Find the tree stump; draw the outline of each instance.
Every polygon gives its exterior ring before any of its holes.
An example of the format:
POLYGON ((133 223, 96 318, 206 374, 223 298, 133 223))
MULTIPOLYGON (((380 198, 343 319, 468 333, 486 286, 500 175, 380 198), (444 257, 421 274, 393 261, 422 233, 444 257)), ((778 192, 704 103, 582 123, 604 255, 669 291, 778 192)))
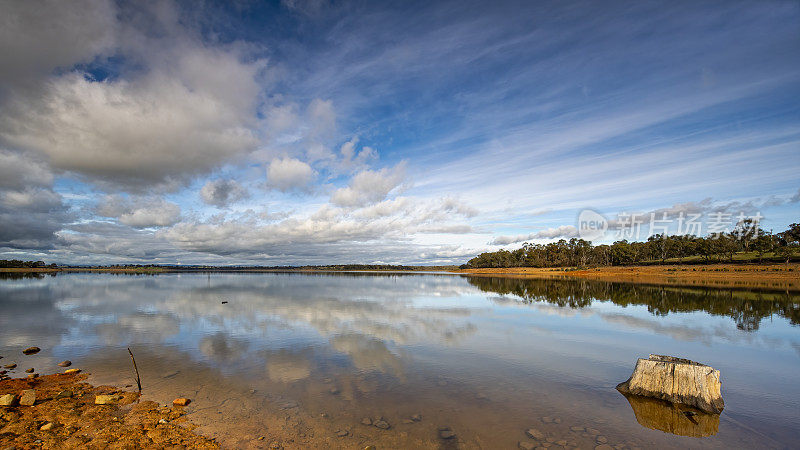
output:
POLYGON ((722 412, 724 404, 721 394, 720 372, 706 365, 685 359, 668 356, 656 355, 651 354, 648 359, 638 359, 636 366, 632 375, 628 380, 618 385, 617 390, 624 394, 630 394, 656 398, 678 404, 692 406, 709 413, 718 414, 722 412))

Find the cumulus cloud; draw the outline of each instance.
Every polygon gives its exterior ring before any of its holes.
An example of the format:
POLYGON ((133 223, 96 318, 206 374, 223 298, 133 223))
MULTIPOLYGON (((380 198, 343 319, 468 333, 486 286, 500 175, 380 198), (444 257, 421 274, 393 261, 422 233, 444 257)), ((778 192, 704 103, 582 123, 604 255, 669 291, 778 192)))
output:
POLYGON ((571 225, 566 225, 553 228, 549 228, 538 232, 525 235, 509 236, 499 236, 489 243, 491 245, 505 245, 532 240, 547 239, 573 238, 578 236, 578 231, 576 227, 571 225))
POLYGON ((247 196, 247 191, 237 182, 234 180, 219 179, 207 182, 201 189, 200 194, 203 201, 207 204, 216 206, 221 208, 244 198, 247 196))
MULTIPOLYGON (((252 58, 237 47, 222 48, 209 46, 176 23, 162 24, 173 33, 168 39, 159 39, 126 24, 114 23, 110 27, 124 29, 124 37, 113 50, 131 61, 131 67, 123 66, 116 77, 97 81, 91 73, 74 70, 51 76, 34 88, 15 91, 6 98, 0 113, 0 139, 9 146, 45 156, 54 168, 78 173, 93 181, 139 190, 156 187, 174 187, 194 175, 207 172, 255 147, 258 141, 254 116, 260 89, 257 78, 265 66, 264 60, 252 58)), ((58 16, 49 11, 41 16, 32 10, 48 10, 31 2, 23 2, 11 11, 10 22, 20 20, 37 30, 46 29, 48 20, 59 20, 58 16)), ((64 64, 90 58, 89 50, 98 53, 100 47, 89 46, 65 55, 64 64)), ((30 56, 50 64, 62 64, 46 62, 49 51, 36 48, 30 56)), ((91 7, 85 9, 90 12, 75 10, 67 16, 85 15, 87 20, 96 17, 91 7)), ((62 44, 78 47, 82 41, 72 42, 65 39, 62 44)), ((17 48, 9 48, 9 52, 22 52, 17 48)), ((88 25, 87 34, 95 29, 88 25)))
POLYGON ((268 185, 276 189, 283 191, 288 191, 297 189, 301 190, 307 188, 314 176, 314 170, 306 163, 294 158, 285 157, 273 160, 270 164, 267 170, 268 185))
POLYGON ((346 207, 359 207, 379 202, 385 199, 387 195, 404 181, 405 177, 405 164, 399 164, 391 169, 385 168, 378 170, 367 170, 357 173, 351 180, 348 186, 337 190, 331 195, 331 202, 336 205, 346 207))
POLYGON ((77 63, 90 61, 100 54, 110 51, 114 44, 115 20, 115 9, 112 2, 105 0, 93 0, 26 2, 2 0, 0 4, 0 58, 3 62, 0 66, 0 86, 7 87, 16 84, 29 82, 33 78, 49 75, 52 70, 61 67, 70 67, 77 63))
POLYGON ((50 247, 55 239, 55 234, 70 218, 68 207, 63 204, 62 197, 52 189, 53 177, 44 163, 20 153, 0 150, 0 246, 15 248, 33 248, 38 249, 50 247))
POLYGON ((181 210, 178 205, 159 198, 150 197, 133 199, 119 195, 107 195, 97 208, 97 214, 107 217, 115 218, 122 224, 137 228, 160 227, 175 225, 180 219, 181 210))
POLYGON ((374 148, 368 146, 364 146, 358 151, 358 146, 359 138, 356 136, 346 142, 341 146, 339 151, 340 155, 340 161, 339 165, 346 170, 351 170, 362 167, 372 161, 377 160, 378 154, 374 148))

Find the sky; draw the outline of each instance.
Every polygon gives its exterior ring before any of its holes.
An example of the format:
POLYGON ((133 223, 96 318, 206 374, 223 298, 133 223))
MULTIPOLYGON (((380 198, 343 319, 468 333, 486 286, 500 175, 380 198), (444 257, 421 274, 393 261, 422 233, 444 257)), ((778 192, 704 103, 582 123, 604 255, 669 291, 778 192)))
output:
POLYGON ((0 245, 0 259, 30 259, 73 264, 220 264, 281 265, 353 263, 460 264, 481 252, 580 236, 577 220, 582 211, 591 210, 613 224, 641 221, 642 235, 608 231, 593 243, 645 239, 660 218, 668 233, 684 233, 679 217, 695 217, 700 236, 721 224, 732 228, 741 217, 760 217, 762 228, 777 232, 800 220, 800 3, 796 1, 594 2, 556 1, 517 2, 239 1, 0 1, 0 245))

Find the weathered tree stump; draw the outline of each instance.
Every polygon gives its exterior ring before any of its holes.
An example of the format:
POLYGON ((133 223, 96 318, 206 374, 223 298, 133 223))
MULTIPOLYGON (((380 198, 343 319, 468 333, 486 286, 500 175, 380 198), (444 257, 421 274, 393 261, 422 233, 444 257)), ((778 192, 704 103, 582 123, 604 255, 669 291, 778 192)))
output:
POLYGON ((674 403, 692 406, 709 413, 720 414, 724 408, 724 404, 721 394, 720 372, 706 365, 685 359, 651 354, 648 359, 638 359, 636 366, 632 375, 628 380, 618 385, 617 390, 624 394, 630 394, 656 398, 674 403))

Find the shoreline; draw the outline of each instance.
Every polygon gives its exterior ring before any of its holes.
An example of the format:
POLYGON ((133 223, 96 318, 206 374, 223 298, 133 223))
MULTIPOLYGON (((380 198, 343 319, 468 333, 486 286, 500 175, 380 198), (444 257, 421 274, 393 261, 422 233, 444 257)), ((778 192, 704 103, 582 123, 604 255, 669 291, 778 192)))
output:
POLYGON ((87 374, 75 372, 13 378, 0 379, 0 397, 5 396, 6 405, 0 406, 0 443, 5 448, 77 448, 90 446, 96 448, 111 446, 122 448, 163 448, 176 446, 206 449, 216 449, 220 447, 215 441, 192 432, 197 427, 186 419, 186 411, 180 406, 165 407, 153 401, 140 399, 140 394, 111 386, 94 386, 86 382, 87 374), (14 395, 13 401, 7 394, 14 395))
POLYGON ((473 276, 528 278, 573 279, 580 279, 611 282, 687 286, 741 288, 746 289, 751 288, 777 290, 800 290, 800 263, 782 264, 771 263, 761 264, 740 264, 718 263, 705 265, 659 265, 637 266, 610 266, 586 269, 558 268, 531 268, 527 267, 503 268, 460 269, 452 273, 473 276))
POLYGON ((428 269, 418 268, 411 270, 358 270, 299 268, 295 269, 241 268, 234 269, 218 268, 201 269, 197 268, 185 269, 171 267, 89 268, 66 267, 60 268, 0 268, 0 273, 39 273, 43 274, 70 273, 108 273, 131 274, 188 273, 302 273, 313 274, 336 273, 446 273, 471 276, 564 279, 582 279, 611 282, 689 286, 740 288, 746 289, 753 288, 776 290, 800 290, 800 263, 714 263, 710 264, 678 264, 623 266, 607 266, 583 269, 567 268, 537 268, 527 267, 460 269, 444 269, 440 266, 428 269))

